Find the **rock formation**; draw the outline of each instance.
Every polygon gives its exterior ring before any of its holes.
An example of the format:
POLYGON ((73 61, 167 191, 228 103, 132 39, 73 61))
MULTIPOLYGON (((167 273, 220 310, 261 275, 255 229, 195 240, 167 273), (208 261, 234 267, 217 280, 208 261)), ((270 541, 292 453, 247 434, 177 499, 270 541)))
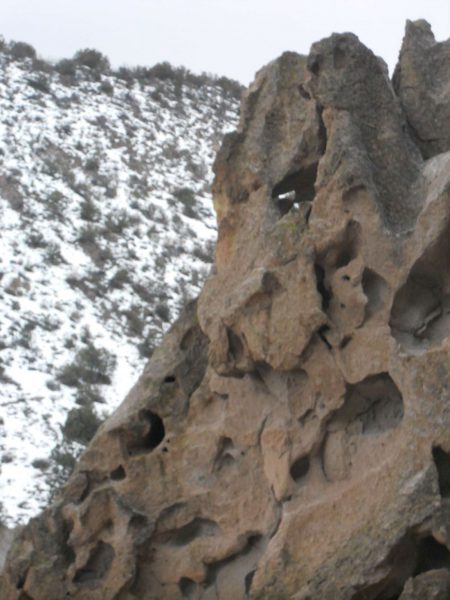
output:
POLYGON ((216 161, 214 195, 219 229, 215 267, 200 297, 175 324, 122 405, 101 428, 57 501, 15 538, 0 585, 0 596, 6 600, 229 600, 336 600, 445 599, 450 592, 450 143, 449 43, 436 43, 426 22, 409 23, 392 87, 385 64, 350 34, 334 35, 314 45, 308 58, 288 53, 261 70, 243 98, 239 131, 226 138, 216 161))

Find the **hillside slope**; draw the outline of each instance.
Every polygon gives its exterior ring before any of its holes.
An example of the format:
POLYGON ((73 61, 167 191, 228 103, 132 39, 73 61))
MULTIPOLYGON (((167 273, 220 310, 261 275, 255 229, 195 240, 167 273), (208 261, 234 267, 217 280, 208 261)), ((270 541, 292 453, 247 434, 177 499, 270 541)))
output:
POLYGON ((52 65, 38 59, 29 45, 3 43, 0 53, 0 391, 0 498, 6 523, 21 522, 34 514, 48 501, 48 492, 70 468, 73 456, 92 435, 98 421, 122 400, 154 347, 187 298, 195 296, 210 266, 216 231, 210 195, 211 163, 222 134, 236 125, 239 87, 228 80, 190 74, 164 64, 151 69, 123 69, 113 73, 96 54, 80 53, 77 59, 52 65))

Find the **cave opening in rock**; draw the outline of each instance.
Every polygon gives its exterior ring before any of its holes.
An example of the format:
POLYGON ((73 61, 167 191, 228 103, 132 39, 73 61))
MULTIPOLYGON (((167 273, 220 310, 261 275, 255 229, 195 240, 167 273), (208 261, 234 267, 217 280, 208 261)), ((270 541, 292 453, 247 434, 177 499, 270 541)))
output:
POLYGON ((141 410, 138 415, 139 419, 132 429, 126 433, 125 443, 128 455, 133 456, 151 451, 157 447, 161 443, 165 436, 165 429, 163 421, 159 415, 149 410, 141 410))
POLYGON ((310 467, 310 461, 308 456, 302 456, 293 462, 290 468, 290 475, 293 480, 297 483, 301 482, 305 478, 309 471, 310 467))
POLYGON ((438 447, 434 447, 432 451, 433 458, 436 468, 438 474, 439 490, 442 497, 450 497, 450 453, 445 452, 442 448, 438 447))
POLYGON ((88 560, 84 567, 76 571, 73 581, 80 584, 92 582, 103 578, 108 572, 114 559, 115 553, 113 548, 110 544, 100 541, 91 552, 88 560))
POLYGON ((329 307, 331 300, 331 294, 325 283, 325 271, 321 265, 315 263, 314 268, 316 279, 316 287, 321 297, 321 307, 323 311, 326 311, 329 307))
POLYGON ((126 475, 125 470, 121 464, 117 468, 112 471, 111 470, 110 476, 111 480, 116 481, 120 481, 126 478, 126 475))
POLYGON ((434 345, 439 343, 450 334, 450 225, 448 225, 435 242, 431 244, 413 266, 405 283, 396 293, 392 307, 390 323, 392 334, 403 347, 411 350, 434 345))
POLYGON ((367 320, 377 313, 382 307, 387 297, 388 287, 384 279, 371 269, 365 268, 363 273, 361 283, 365 295, 367 299, 367 303, 365 309, 365 321, 367 320))
POLYGON ((183 577, 179 580, 178 584, 183 600, 192 600, 198 596, 196 594, 198 585, 191 579, 187 577, 183 577))
POLYGON ((447 547, 437 541, 430 535, 420 540, 417 547, 417 555, 416 566, 413 575, 415 576, 424 572, 436 569, 445 569, 450 570, 450 553, 447 547))
POLYGON ((275 205, 278 209, 281 217, 287 214, 293 207, 301 202, 309 203, 313 201, 315 194, 315 188, 314 186, 317 174, 318 162, 308 167, 297 172, 289 174, 281 181, 274 186, 272 193, 272 197, 275 205))

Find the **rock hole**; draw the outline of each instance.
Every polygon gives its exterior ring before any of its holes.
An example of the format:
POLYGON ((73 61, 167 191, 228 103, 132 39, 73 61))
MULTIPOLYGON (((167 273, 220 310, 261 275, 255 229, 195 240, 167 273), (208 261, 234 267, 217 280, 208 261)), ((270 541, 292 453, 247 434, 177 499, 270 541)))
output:
POLYGON ((119 465, 115 470, 111 471, 110 475, 110 479, 114 481, 120 481, 126 478, 126 474, 125 470, 122 465, 119 465))
POLYGON ((298 90, 302 98, 309 100, 311 99, 311 96, 307 89, 305 88, 304 84, 300 84, 298 87, 298 90))
POLYGON ((176 381, 176 377, 172 375, 171 375, 164 377, 163 383, 168 384, 175 383, 176 381))
POLYGON ((379 311, 383 306, 387 297, 388 287, 384 279, 376 273, 370 269, 366 268, 363 273, 362 278, 362 289, 367 299, 367 303, 365 309, 365 320, 367 320, 379 311))
POLYGON ((139 532, 145 529, 148 525, 148 520, 146 516, 144 515, 138 514, 134 514, 131 518, 128 525, 129 528, 136 532, 139 532))
POLYGON ((213 471, 217 472, 227 467, 231 466, 235 463, 235 459, 234 455, 235 451, 235 447, 231 438, 227 437, 221 437, 218 443, 216 456, 214 462, 213 471))
POLYGON ((265 293, 272 294, 280 290, 281 286, 276 276, 268 271, 263 274, 262 280, 262 288, 265 293))
POLYGON ((296 483, 300 483, 305 477, 308 474, 310 466, 310 461, 308 456, 302 456, 293 462, 290 468, 290 476, 296 483))
MULTIPOLYGON (((343 405, 328 422, 327 429, 322 449, 322 467, 326 479, 331 482, 342 481, 349 478, 352 472, 352 467, 360 449, 367 443, 367 436, 379 436, 385 432, 400 425, 403 417, 403 401, 399 390, 387 372, 366 378, 357 384, 348 385, 343 405)), ((371 439, 372 444, 377 440, 371 439)))
POLYGON ((405 349, 412 350, 437 344, 450 335, 450 226, 447 226, 436 242, 428 248, 413 266, 406 282, 396 293, 392 307, 390 322, 392 334, 405 349))
POLYGON ((100 541, 91 552, 88 560, 86 564, 83 568, 77 570, 73 579, 74 583, 84 584, 94 582, 103 579, 108 572, 114 559, 115 553, 113 547, 109 544, 100 541))
POLYGON ((185 525, 179 528, 160 533, 156 536, 159 543, 166 544, 175 547, 179 547, 188 545, 196 539, 202 537, 211 537, 220 534, 221 530, 217 523, 211 520, 197 517, 185 525))
MULTIPOLYGON (((223 569, 233 564, 236 560, 237 570, 236 577, 242 577, 242 566, 237 559, 251 555, 255 552, 257 555, 262 537, 260 534, 251 534, 247 539, 241 550, 232 554, 224 559, 211 563, 207 565, 207 574, 205 580, 205 587, 213 586, 216 583, 219 572, 223 569)), ((242 592, 245 588, 245 577, 242 581, 242 592)))
POLYGON ((329 326, 325 325, 323 325, 317 332, 319 337, 325 344, 329 350, 332 350, 332 346, 330 342, 328 340, 326 336, 327 332, 330 330, 329 326))
POLYGON ((21 589, 24 587, 26 579, 27 573, 27 572, 23 574, 19 576, 19 577, 16 584, 16 589, 20 590, 21 589))
POLYGON ((446 452, 440 447, 434 447, 432 451, 433 458, 436 468, 438 474, 438 478, 440 495, 445 498, 450 497, 450 454, 446 452))
POLYGON ((288 175, 273 187, 272 196, 275 206, 278 208, 280 217, 286 214, 297 204, 301 202, 312 202, 315 195, 315 189, 314 185, 316 181, 318 162, 308 167, 297 172, 288 175))
POLYGON ((227 327, 228 350, 231 357, 237 362, 242 357, 244 353, 244 349, 243 344, 239 336, 235 334, 233 330, 227 327))
POLYGON ((244 581, 246 595, 248 595, 250 592, 251 587, 256 570, 256 569, 246 574, 244 581))
POLYGON ((196 597, 197 588, 197 584, 191 579, 186 577, 182 577, 179 581, 178 585, 182 596, 183 600, 194 600, 196 597))
POLYGON ((339 345, 340 350, 341 349, 345 349, 352 339, 352 337, 350 336, 344 336, 339 345))
POLYGON ((346 396, 344 405, 340 412, 340 418, 346 419, 348 423, 357 419, 361 424, 361 432, 366 435, 381 433, 398 426, 403 419, 403 402, 401 394, 388 372, 369 377, 359 383, 347 386, 346 396))
POLYGON ((323 59, 322 55, 310 53, 307 63, 307 67, 311 73, 318 76, 322 65, 323 59))
POLYGON ((323 311, 326 311, 329 307, 331 299, 331 294, 326 286, 325 281, 325 272, 321 265, 315 263, 314 268, 316 279, 316 287, 321 297, 321 307, 323 311))
POLYGON ((157 447, 162 441, 165 435, 165 429, 162 419, 154 412, 147 410, 143 410, 139 412, 138 421, 126 434, 125 444, 129 456, 133 456, 151 451, 157 447))
POLYGON ((357 257, 360 245, 361 233, 361 226, 357 221, 350 220, 341 236, 340 241, 336 243, 328 249, 321 263, 327 272, 329 269, 333 271, 346 266, 357 257))
POLYGON ((180 349, 184 351, 185 351, 192 347, 193 343, 195 343, 195 332, 193 328, 190 328, 184 335, 180 343, 180 349))
POLYGON ((419 542, 417 550, 417 560, 415 570, 413 574, 414 576, 431 570, 444 568, 445 569, 450 570, 450 553, 447 547, 437 542, 432 536, 428 536, 419 542))

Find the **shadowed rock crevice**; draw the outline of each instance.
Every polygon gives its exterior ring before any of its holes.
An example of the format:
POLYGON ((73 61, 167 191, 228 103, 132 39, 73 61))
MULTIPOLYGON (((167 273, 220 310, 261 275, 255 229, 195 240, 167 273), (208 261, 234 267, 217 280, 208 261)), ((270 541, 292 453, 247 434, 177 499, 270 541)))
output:
POLYGON ((253 534, 248 536, 242 545, 242 549, 221 560, 211 563, 207 565, 207 574, 204 583, 205 593, 208 594, 208 589, 215 588, 218 597, 223 597, 227 579, 230 578, 234 580, 232 588, 241 593, 237 596, 245 599, 246 593, 246 589, 249 584, 248 574, 251 567, 256 565, 257 559, 263 548, 263 540, 261 534, 253 534))
POLYGON ((343 406, 333 416, 329 421, 322 449, 322 464, 325 477, 329 482, 344 480, 351 476, 353 467, 359 456, 364 456, 365 446, 371 454, 376 451, 377 439, 386 432, 399 426, 403 418, 404 409, 402 395, 388 373, 383 373, 378 375, 369 377, 358 384, 348 385, 343 406))
POLYGON ((126 478, 126 474, 125 470, 122 465, 120 465, 110 473, 110 478, 114 481, 120 481, 126 478))
POLYGON ((395 296, 391 312, 390 323, 393 335, 405 349, 413 351, 421 351, 428 347, 438 344, 450 334, 450 227, 448 224, 437 240, 429 246, 413 266, 405 283, 399 290, 395 296))
POLYGON ((123 442, 128 456, 134 456, 152 451, 161 443, 165 435, 165 428, 162 419, 155 413, 149 410, 141 410, 132 428, 123 434, 123 442))
POLYGON ((295 460, 292 464, 290 468, 290 475, 293 480, 297 483, 303 482, 307 475, 309 471, 310 467, 310 460, 308 456, 302 456, 295 460))
POLYGON ((432 453, 434 462, 438 475, 438 479, 440 495, 445 498, 450 498, 450 453, 446 452, 440 447, 434 447, 432 453))
POLYGON ((190 579, 186 577, 182 577, 179 582, 179 586, 182 596, 182 600, 194 600, 198 597, 197 593, 198 587, 197 583, 190 579))
POLYGON ((82 585, 98 585, 101 579, 105 577, 111 567, 115 554, 113 547, 109 544, 100 541, 91 552, 88 560, 84 567, 76 571, 73 582, 82 585))
MULTIPOLYGON (((431 536, 422 536, 413 532, 408 532, 391 550, 386 560, 380 567, 380 571, 385 571, 386 575, 377 583, 360 590, 353 596, 351 600, 388 600, 392 598, 404 598, 402 592, 408 579, 428 572, 441 570, 450 571, 450 552, 444 545, 439 543, 431 536)), ((415 599, 416 595, 411 597, 415 599)))
POLYGON ((220 472, 222 469, 230 467, 234 465, 236 460, 235 457, 237 452, 235 448, 234 444, 231 438, 227 437, 222 437, 219 441, 217 447, 217 451, 216 455, 214 459, 213 467, 213 471, 220 472))
POLYGON ((198 538, 203 537, 207 537, 219 535, 221 532, 220 527, 212 520, 197 517, 185 525, 177 529, 167 531, 155 534, 155 543, 169 545, 175 547, 179 547, 187 545, 191 543, 198 538))
POLYGON ((367 299, 367 303, 365 309, 365 315, 364 320, 367 321, 377 313, 385 304, 388 298, 389 290, 387 283, 382 277, 372 270, 368 268, 365 268, 363 274, 361 283, 363 291, 367 299))

